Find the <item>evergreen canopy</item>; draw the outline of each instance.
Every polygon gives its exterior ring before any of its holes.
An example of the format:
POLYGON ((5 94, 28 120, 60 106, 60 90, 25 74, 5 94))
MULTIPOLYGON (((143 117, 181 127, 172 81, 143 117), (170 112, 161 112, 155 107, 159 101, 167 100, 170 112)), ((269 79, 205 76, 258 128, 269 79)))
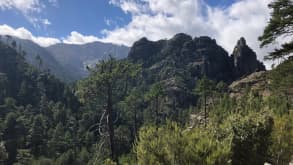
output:
POLYGON ((291 0, 276 0, 271 3, 267 6, 272 10, 271 17, 269 21, 267 26, 265 28, 263 34, 259 37, 259 41, 261 41, 261 47, 271 44, 277 41, 278 38, 282 37, 282 39, 289 37, 289 41, 286 42, 281 45, 281 48, 276 49, 267 56, 266 55, 265 59, 269 60, 286 57, 291 56, 293 52, 293 42, 292 38, 293 34, 293 1, 291 0))

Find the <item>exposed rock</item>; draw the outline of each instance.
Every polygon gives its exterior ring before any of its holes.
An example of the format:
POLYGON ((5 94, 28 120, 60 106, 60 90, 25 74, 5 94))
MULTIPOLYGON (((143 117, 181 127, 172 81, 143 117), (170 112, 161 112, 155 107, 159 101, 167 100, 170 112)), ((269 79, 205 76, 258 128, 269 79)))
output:
POLYGON ((235 81, 229 86, 230 92, 230 96, 233 97, 239 98, 245 94, 248 89, 255 93, 256 93, 261 96, 267 96, 271 95, 271 92, 268 87, 269 83, 268 74, 268 72, 264 71, 259 71, 261 72, 256 72, 240 80, 236 81, 235 81))
POLYGON ((265 70, 265 68, 263 64, 257 60, 257 58, 256 54, 246 43, 245 39, 242 37, 241 37, 234 49, 234 50, 231 57, 233 57, 235 71, 234 73, 236 77, 242 77, 242 76, 250 74, 257 71, 261 71, 265 70))
POLYGON ((194 88, 198 79, 200 79, 204 75, 216 81, 223 81, 227 83, 230 83, 236 79, 240 78, 240 76, 247 75, 257 70, 264 70, 264 67, 257 61, 255 53, 247 46, 243 37, 238 43, 231 58, 226 51, 222 47, 217 44, 216 40, 206 36, 196 37, 193 40, 191 36, 181 33, 168 40, 150 41, 147 38, 143 38, 134 43, 130 51, 128 58, 131 62, 142 64, 143 68, 144 83, 150 85, 156 82, 162 82, 166 88, 169 97, 176 99, 178 104, 186 108, 191 104, 196 102, 191 92, 194 88), (234 59, 235 65, 233 62, 234 59))
MULTIPOLYGON (((169 40, 160 40, 155 42, 147 40, 146 38, 143 38, 136 42, 135 42, 130 51, 128 58, 132 61, 136 63, 141 63, 146 68, 156 71, 162 71, 163 65, 165 69, 167 67, 171 67, 176 70, 180 68, 187 69, 190 73, 192 77, 198 77, 206 73, 211 79, 221 80, 225 79, 227 81, 232 80, 232 73, 233 67, 230 59, 227 52, 223 48, 216 44, 216 41, 206 36, 192 39, 191 36, 181 33, 176 35, 169 40)), ((174 75, 171 70, 167 76, 174 75)))
POLYGON ((200 112, 196 114, 190 114, 189 120, 189 124, 187 125, 189 125, 188 129, 191 129, 197 127, 202 126, 206 123, 208 122, 208 115, 206 119, 205 120, 204 112, 200 112))

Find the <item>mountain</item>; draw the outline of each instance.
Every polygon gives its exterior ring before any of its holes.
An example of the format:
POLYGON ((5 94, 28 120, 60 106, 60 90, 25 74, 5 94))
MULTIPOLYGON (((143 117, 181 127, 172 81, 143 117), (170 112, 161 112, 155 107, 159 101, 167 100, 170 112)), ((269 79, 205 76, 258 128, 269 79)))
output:
POLYGON ((121 46, 108 43, 96 42, 92 42, 94 43, 83 44, 85 45, 61 44, 57 44, 46 48, 55 58, 62 66, 68 70, 74 75, 74 79, 80 79, 86 77, 88 74, 86 67, 92 65, 96 63, 100 60, 108 58, 110 54, 111 55, 116 58, 119 59, 127 57, 129 50, 129 48, 125 46, 121 46))
POLYGON ((126 60, 113 60, 99 64, 96 71, 91 72, 90 76, 82 80, 73 87, 62 82, 47 71, 39 69, 28 64, 25 55, 17 52, 16 43, 7 44, 0 42, 0 163, 9 165, 18 164, 28 165, 33 164, 62 164, 66 165, 85 164, 107 164, 116 159, 110 153, 115 153, 120 164, 200 164, 247 164, 264 164, 270 160, 288 162, 292 159, 292 144, 293 130, 292 126, 293 78, 293 58, 289 58, 271 71, 266 71, 263 65, 256 58, 256 54, 249 48, 243 37, 238 41, 231 56, 210 37, 192 37, 185 34, 178 34, 169 40, 151 41, 143 38, 134 44, 126 60), (207 83, 199 90, 193 90, 202 82, 207 83), (229 86, 222 84, 219 88, 220 81, 226 82, 229 86), (136 151, 137 156, 133 156, 131 151, 136 151), (109 129, 113 129, 113 133, 110 137, 109 129), (285 151, 280 157, 280 150, 285 151), (207 80, 206 77, 215 81, 207 80))
POLYGON ((234 73, 236 77, 240 77, 244 75, 247 75, 256 71, 265 70, 265 68, 263 64, 257 60, 256 59, 256 54, 246 43, 245 39, 242 37, 241 37, 234 49, 234 50, 231 56, 233 58, 234 64, 234 73))
POLYGON ((28 64, 24 56, 20 54, 13 48, 5 44, 0 41, 0 100, 0 104, 2 104, 5 98, 12 98, 16 100, 18 105, 38 105, 38 104, 43 96, 50 100, 54 101, 58 101, 65 100, 64 95, 65 86, 60 80, 56 78, 48 72, 37 70, 39 69, 28 64))
POLYGON ((216 40, 206 36, 197 37, 193 38, 187 34, 179 33, 169 40, 149 41, 145 37, 134 43, 129 53, 128 59, 134 63, 141 64, 143 68, 144 83, 150 85, 160 81, 163 84, 169 97, 176 99, 176 102, 186 108, 194 101, 193 95, 191 92, 195 87, 198 80, 206 76, 210 79, 216 82, 222 81, 228 84, 231 82, 256 71, 266 70, 263 64, 257 60, 256 55, 246 43, 244 38, 241 38, 236 45, 233 53, 231 56, 220 46, 216 42, 216 40))
POLYGON ((11 46, 16 49, 18 53, 23 54, 28 63, 42 70, 48 70, 52 73, 57 77, 63 81, 71 81, 78 80, 87 76, 88 74, 86 67, 93 65, 103 59, 108 58, 110 54, 114 57, 118 59, 125 58, 128 54, 129 48, 125 46, 121 46, 108 43, 96 42, 86 44, 82 45, 62 44, 57 44, 46 48, 42 47, 35 43, 31 41, 18 38, 13 36, 6 35, 4 36, 0 36, 0 41, 11 46))
POLYGON ((7 35, 6 36, 2 36, 0 37, 0 41, 1 41, 6 44, 9 45, 17 51, 18 53, 23 55, 28 63, 34 66, 39 69, 44 70, 48 70, 55 75, 55 76, 64 81, 69 81, 73 79, 73 75, 71 75, 67 69, 62 66, 61 66, 59 62, 55 60, 54 56, 48 51, 45 48, 41 47, 37 44, 29 40, 26 40, 11 36, 7 35))

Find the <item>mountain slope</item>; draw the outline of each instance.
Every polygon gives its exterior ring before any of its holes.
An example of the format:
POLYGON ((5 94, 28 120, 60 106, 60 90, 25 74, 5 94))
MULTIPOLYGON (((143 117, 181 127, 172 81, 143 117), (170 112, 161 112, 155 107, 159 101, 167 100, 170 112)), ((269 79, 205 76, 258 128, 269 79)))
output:
POLYGON ((13 47, 19 53, 24 55, 27 62, 38 68, 42 70, 48 70, 61 80, 66 81, 72 81, 81 79, 88 75, 88 72, 86 68, 88 65, 92 65, 98 62, 99 60, 108 58, 110 54, 118 59, 124 58, 128 55, 129 49, 128 47, 111 44, 107 43, 95 42, 82 45, 61 44, 57 44, 46 48, 42 47, 35 43, 29 40, 20 39, 12 36, 7 35, 5 36, 0 36, 0 41, 13 47))
POLYGON ((56 61, 52 54, 42 47, 41 47, 37 44, 29 40, 20 39, 16 37, 10 36, 1 36, 0 39, 2 42, 14 48, 18 53, 23 54, 27 62, 32 65, 39 69, 47 71, 48 70, 55 75, 55 76, 64 81, 71 81, 73 78, 73 76, 69 74, 68 70, 60 65, 60 63, 56 61))
POLYGON ((112 44, 106 43, 96 42, 92 42, 94 43, 90 43, 82 45, 61 44, 57 44, 46 48, 55 58, 56 60, 66 68, 73 74, 75 79, 79 79, 84 77, 88 75, 88 72, 86 68, 88 65, 92 65, 98 62, 99 60, 108 58, 110 54, 114 57, 118 59, 125 58, 129 52, 129 48, 124 46, 120 46, 112 44))
POLYGON ((65 85, 59 80, 49 73, 47 72, 37 70, 36 68, 27 63, 25 59, 22 55, 18 54, 16 50, 9 46, 0 42, 0 96, 0 105, 4 100, 2 99, 10 97, 15 99, 19 105, 37 105, 41 98, 41 97, 45 96, 50 100, 57 101, 64 100, 63 95, 64 95, 65 85))

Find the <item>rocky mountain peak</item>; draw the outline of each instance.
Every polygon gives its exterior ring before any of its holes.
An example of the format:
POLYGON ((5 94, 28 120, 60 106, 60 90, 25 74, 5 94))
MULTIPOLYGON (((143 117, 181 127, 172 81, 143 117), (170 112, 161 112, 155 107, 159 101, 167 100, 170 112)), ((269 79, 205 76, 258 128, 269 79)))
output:
POLYGON ((242 37, 238 40, 237 45, 237 46, 241 47, 242 46, 246 46, 246 41, 244 37, 242 37))
POLYGON ((228 82, 238 79, 245 75, 248 75, 256 71, 260 71, 265 70, 264 65, 258 61, 255 53, 247 44, 245 39, 242 36, 238 41, 231 56, 220 46, 216 42, 216 40, 207 36, 202 36, 193 38, 186 34, 180 33, 173 36, 171 39, 167 40, 151 41, 146 38, 143 38, 134 43, 127 58, 133 62, 142 64, 144 68, 156 74, 152 75, 152 80, 164 80, 178 76, 178 72, 186 71, 191 77, 191 79, 195 79, 199 78, 203 75, 207 75, 209 78, 220 81, 220 80, 228 82))
POLYGON ((196 44, 199 45, 211 45, 216 44, 216 40, 211 38, 208 36, 199 36, 201 37, 196 37, 194 38, 194 42, 198 43, 196 44))
POLYGON ((175 43, 179 42, 183 43, 189 41, 193 40, 192 39, 192 37, 186 34, 182 33, 180 33, 176 34, 171 40, 170 38, 170 42, 177 42, 175 43))
POLYGON ((247 45, 246 41, 242 36, 238 41, 235 47, 231 56, 233 58, 235 70, 234 73, 236 77, 240 77, 246 75, 247 75, 256 71, 261 71, 265 70, 265 68, 263 64, 259 61, 257 59, 256 53, 247 45))

